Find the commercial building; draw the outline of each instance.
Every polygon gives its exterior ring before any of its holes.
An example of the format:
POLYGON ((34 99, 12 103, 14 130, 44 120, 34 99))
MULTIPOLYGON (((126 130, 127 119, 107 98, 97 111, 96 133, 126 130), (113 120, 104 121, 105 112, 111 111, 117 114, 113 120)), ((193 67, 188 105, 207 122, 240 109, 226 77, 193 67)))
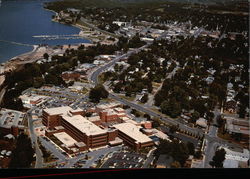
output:
POLYGON ((120 108, 117 103, 111 103, 109 104, 99 105, 93 112, 100 112, 88 117, 84 117, 86 111, 79 109, 74 110, 68 106, 46 109, 43 110, 42 119, 43 124, 48 128, 45 131, 45 135, 49 137, 53 135, 58 138, 61 142, 65 144, 63 147, 70 151, 85 150, 91 148, 96 148, 101 147, 107 145, 112 145, 110 146, 118 145, 123 143, 127 144, 136 150, 144 147, 153 146, 154 144, 153 140, 146 135, 142 133, 142 126, 144 126, 146 131, 151 129, 151 123, 146 121, 139 123, 128 118, 125 113, 124 109, 120 108), (80 143, 83 144, 80 150, 79 145, 75 145, 80 143), (76 147, 76 149, 72 149, 76 147))
POLYGON ((19 97, 22 101, 24 107, 28 108, 32 108, 34 106, 38 105, 42 103, 48 99, 48 97, 46 96, 42 96, 34 94, 28 95, 29 94, 25 94, 23 95, 22 95, 19 97))
POLYGON ((119 105, 121 104, 117 103, 112 102, 114 103, 101 104, 96 106, 96 112, 99 113, 99 112, 104 110, 107 109, 111 109, 121 106, 119 105))
POLYGON ((245 149, 242 150, 242 149, 239 150, 227 148, 223 147, 226 152, 225 159, 223 163, 224 168, 249 168, 248 164, 250 157, 249 150, 245 149))
POLYGON ((247 119, 239 119, 231 117, 225 117, 226 121, 225 129, 227 130, 229 134, 241 134, 243 139, 245 138, 245 139, 249 140, 249 120, 247 119))
POLYGON ((199 118, 196 122, 196 126, 197 125, 203 128, 207 128, 207 120, 203 118, 199 118))
POLYGON ((127 144, 137 151, 141 148, 151 146, 155 145, 154 144, 153 140, 151 139, 140 131, 140 127, 137 126, 131 123, 123 123, 119 124, 113 125, 114 128, 118 130, 118 137, 120 138, 127 144))
POLYGON ((25 130, 25 126, 23 124, 24 113, 21 113, 23 112, 8 109, 2 108, 0 111, 0 130, 3 134, 8 135, 6 134, 11 134, 15 136, 18 136, 19 133, 24 131, 25 130))
MULTIPOLYGON (((46 136, 50 137, 50 136, 60 132, 66 132, 61 134, 65 136, 65 133, 75 140, 70 143, 71 144, 78 142, 75 146, 79 148, 81 146, 81 150, 85 150, 91 148, 95 148, 103 146, 108 145, 110 141, 116 140, 117 136, 117 130, 106 130, 102 129, 92 122, 86 118, 82 116, 85 112, 80 109, 74 110, 67 106, 62 107, 54 108, 43 110, 43 124, 48 128, 45 132, 46 136)), ((64 146, 69 148, 68 142, 66 142, 64 146)), ((68 141, 62 139, 58 139, 63 142, 68 141)), ((95 120, 92 117, 91 119, 95 120)), ((69 137, 65 137, 69 139, 69 137)))
POLYGON ((99 112, 100 117, 102 122, 106 122, 117 121, 118 119, 119 118, 126 117, 126 113, 125 113, 124 109, 120 108, 116 108, 112 109, 105 109, 99 112))

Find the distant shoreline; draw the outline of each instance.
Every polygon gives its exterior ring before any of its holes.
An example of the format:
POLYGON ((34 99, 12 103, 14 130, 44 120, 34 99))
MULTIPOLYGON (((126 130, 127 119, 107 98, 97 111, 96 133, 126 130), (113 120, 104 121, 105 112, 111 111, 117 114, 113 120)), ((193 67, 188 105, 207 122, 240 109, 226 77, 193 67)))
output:
MULTIPOLYGON (((75 24, 68 24, 57 21, 53 19, 51 20, 54 22, 56 22, 62 24, 71 26, 76 28, 80 30, 80 33, 83 29, 79 26, 81 25, 75 24)), ((52 12, 56 14, 57 12, 53 10, 48 9, 44 7, 42 8, 48 11, 52 12)), ((93 41, 93 40, 89 38, 85 37, 83 39, 89 40, 92 45, 93 41)))
MULTIPOLYGON (((32 56, 33 53, 34 55, 39 48, 40 48, 39 45, 33 45, 33 49, 30 51, 20 54, 16 56, 12 57, 4 62, 0 63, 1 65, 1 73, 3 73, 4 74, 0 75, 0 87, 1 87, 5 80, 5 77, 4 73, 10 71, 11 69, 11 71, 15 70, 16 66, 21 62, 26 62, 22 58, 26 56, 32 56), (21 59, 23 60, 20 60, 21 59)), ((90 44, 94 44, 93 43, 91 39, 83 38, 91 42, 87 43, 88 42, 80 43, 76 43, 70 45, 90 44)), ((52 11, 54 10, 46 9, 43 5, 42 7, 43 9, 47 11, 50 11, 56 14, 58 12, 52 11)), ((71 24, 67 24, 73 27, 77 28, 81 31, 82 29, 76 25, 71 24)), ((52 45, 46 50, 50 50, 57 46, 59 45, 52 45)), ((32 63, 34 62, 34 58, 33 60, 28 60, 27 63, 32 63)), ((63 24, 63 23, 57 21, 53 21, 55 22, 63 24)), ((60 46, 68 45, 69 44, 64 44, 60 46)), ((39 53, 38 51, 37 53, 39 53)))

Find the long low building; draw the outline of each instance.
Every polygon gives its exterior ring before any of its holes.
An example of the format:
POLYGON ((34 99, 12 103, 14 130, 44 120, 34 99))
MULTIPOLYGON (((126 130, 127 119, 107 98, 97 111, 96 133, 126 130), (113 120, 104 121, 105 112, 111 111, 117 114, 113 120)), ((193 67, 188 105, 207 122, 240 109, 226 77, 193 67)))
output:
MULTIPOLYGON (((83 114, 83 111, 80 109, 73 110, 71 107, 66 106, 64 107, 60 107, 47 109, 43 110, 43 123, 47 128, 47 129, 45 134, 49 137, 52 135, 54 135, 59 132, 64 132, 66 133, 75 140, 78 144, 83 142, 85 146, 86 145, 85 149, 101 147, 102 146, 108 145, 109 142, 115 140, 117 136, 117 130, 106 130, 102 129, 92 122, 90 121, 86 118, 79 114, 83 114)), ((67 145, 66 142, 65 145, 67 145)))
POLYGON ((226 121, 225 128, 229 133, 230 134, 242 134, 242 137, 247 139, 248 141, 249 139, 249 120, 247 119, 239 119, 231 117, 227 117, 229 116, 225 117, 226 121))
POLYGON ((155 145, 154 144, 153 140, 146 135, 141 132, 139 127, 131 123, 120 123, 122 124, 117 124, 112 126, 116 129, 118 129, 118 137, 120 138, 127 144, 133 148, 137 151, 141 148, 151 146, 155 145))
MULTIPOLYGON (((129 122, 125 122, 113 125, 113 124, 105 128, 101 123, 102 116, 100 117, 95 116, 87 118, 88 117, 84 117, 84 111, 80 109, 75 109, 74 111, 71 107, 65 106, 61 107, 46 109, 43 110, 43 118, 42 122, 47 128, 44 134, 49 137, 53 135, 57 137, 66 147, 70 148, 67 141, 72 141, 70 144, 76 143, 69 137, 72 137, 78 144, 80 143, 85 145, 80 150, 85 150, 91 148, 96 148, 101 147, 107 145, 118 145, 122 143, 127 144, 137 151, 141 148, 151 146, 155 145, 154 144, 153 140, 146 135, 141 132, 141 124, 133 123, 129 122), (55 133, 59 133, 60 131, 60 135, 55 133), (60 137, 64 135, 64 138, 60 137)), ((125 112, 122 108, 117 108, 113 109, 109 109, 116 111, 116 115, 120 115, 124 118, 125 112)), ((109 105, 112 107, 117 107, 115 103, 114 105, 109 105)), ((101 106, 105 108, 108 106, 101 106)))
POLYGON ((85 143, 89 148, 94 148, 106 145, 108 144, 108 135, 107 131, 104 130, 97 126, 93 123, 89 121, 84 117, 80 115, 71 116, 65 115, 64 116, 63 114, 61 123, 62 125, 67 131, 70 135, 74 137, 77 141, 81 141, 85 143))

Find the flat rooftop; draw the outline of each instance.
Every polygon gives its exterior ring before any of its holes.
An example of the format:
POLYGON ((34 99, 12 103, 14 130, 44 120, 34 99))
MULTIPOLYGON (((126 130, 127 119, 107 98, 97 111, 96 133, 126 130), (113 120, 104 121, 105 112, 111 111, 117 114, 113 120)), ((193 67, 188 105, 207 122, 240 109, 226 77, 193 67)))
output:
POLYGON ((99 116, 90 116, 92 117, 88 117, 88 120, 92 122, 96 121, 100 121, 101 120, 99 116))
POLYGON ((61 132, 59 133, 55 133, 54 136, 64 144, 67 146, 65 147, 69 147, 74 146, 75 142, 76 143, 78 142, 76 141, 70 136, 66 133, 65 132, 61 132))
POLYGON ((126 111, 122 108, 120 107, 118 107, 114 109, 115 111, 119 112, 123 112, 126 111))
POLYGON ((79 108, 75 109, 70 108, 72 107, 67 106, 63 106, 61 107, 49 108, 43 110, 50 115, 65 115, 69 113, 70 112, 82 112, 83 110, 79 108))
POLYGON ((60 115, 66 114, 71 110, 73 110, 71 107, 67 106, 62 106, 64 107, 49 108, 43 110, 50 115, 59 115, 62 114, 60 115))
POLYGON ((34 94, 29 95, 25 94, 23 95, 22 95, 19 97, 23 100, 38 101, 38 100, 48 98, 47 96, 43 96, 34 94))
POLYGON ((88 120, 84 117, 80 115, 68 116, 70 115, 63 115, 62 118, 73 126, 79 130, 83 133, 84 133, 88 136, 93 135, 97 135, 106 133, 106 131, 102 129, 93 123, 88 120))
POLYGON ((134 139, 138 142, 141 143, 152 142, 152 139, 151 139, 147 136, 143 134, 143 133, 138 130, 141 129, 137 126, 131 123, 120 123, 122 124, 117 124, 112 126, 128 136, 134 139))
POLYGON ((238 119, 231 117, 226 117, 226 126, 229 131, 237 133, 241 133, 244 134, 249 135, 249 120, 242 119, 238 119))
POLYGON ((111 102, 113 103, 102 104, 95 106, 98 108, 102 109, 106 109, 115 107, 119 105, 119 103, 117 103, 111 102))

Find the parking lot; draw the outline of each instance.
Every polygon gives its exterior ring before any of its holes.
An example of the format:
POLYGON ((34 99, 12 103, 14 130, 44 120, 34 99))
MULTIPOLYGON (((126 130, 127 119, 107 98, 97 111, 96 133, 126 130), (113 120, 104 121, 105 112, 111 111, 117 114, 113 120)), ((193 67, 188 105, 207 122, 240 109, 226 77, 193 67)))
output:
POLYGON ((121 152, 117 152, 119 153, 114 153, 111 158, 110 158, 103 164, 101 168, 140 168, 142 167, 145 160, 146 160, 146 156, 141 154, 133 153, 121 152))

